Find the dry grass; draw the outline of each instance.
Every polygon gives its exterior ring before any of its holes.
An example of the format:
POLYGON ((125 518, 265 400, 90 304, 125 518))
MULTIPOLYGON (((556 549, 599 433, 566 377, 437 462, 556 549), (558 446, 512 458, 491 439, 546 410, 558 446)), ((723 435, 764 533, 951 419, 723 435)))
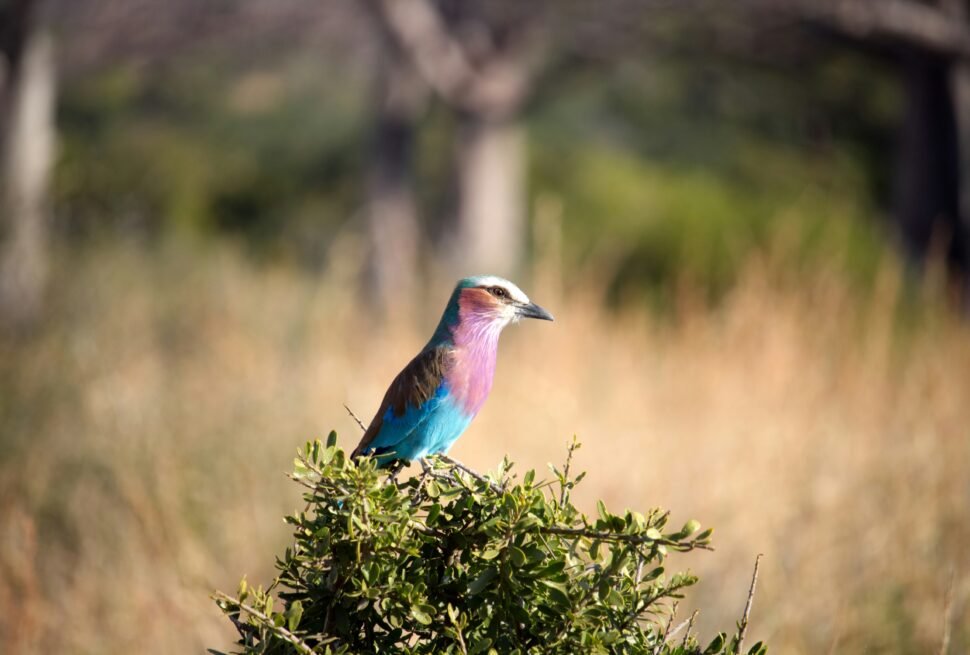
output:
MULTIPOLYGON (((887 265, 873 298, 862 308, 835 276, 819 275, 797 287, 772 281, 756 265, 717 311, 692 303, 686 293, 675 321, 657 321, 640 312, 604 313, 596 290, 536 282, 528 291, 557 315, 556 324, 526 323, 504 337, 496 386, 487 407, 452 453, 475 468, 490 468, 508 452, 523 470, 562 459, 565 441, 575 432, 584 443, 577 464, 590 472, 581 497, 588 506, 597 496, 616 506, 668 506, 677 519, 696 518, 716 528, 716 553, 690 554, 689 563, 703 578, 692 600, 703 609, 701 631, 728 626, 740 615, 755 554, 765 552, 748 641, 768 639, 776 653, 931 652, 939 647, 948 574, 956 570, 950 653, 970 650, 970 328, 936 311, 900 330, 899 276, 887 265)), ((214 588, 234 589, 240 575, 266 582, 274 554, 288 539, 280 516, 298 505, 298 490, 283 478, 298 444, 335 426, 349 447, 358 431, 340 405, 345 402, 369 418, 389 379, 425 340, 448 286, 444 281, 428 292, 431 302, 419 321, 376 326, 361 318, 348 290, 354 266, 340 264, 316 278, 285 269, 257 270, 232 253, 168 251, 151 256, 118 246, 61 258, 49 327, 28 341, 0 343, 0 638, 6 652, 149 653, 192 652, 229 646, 232 631, 206 595, 214 588)))

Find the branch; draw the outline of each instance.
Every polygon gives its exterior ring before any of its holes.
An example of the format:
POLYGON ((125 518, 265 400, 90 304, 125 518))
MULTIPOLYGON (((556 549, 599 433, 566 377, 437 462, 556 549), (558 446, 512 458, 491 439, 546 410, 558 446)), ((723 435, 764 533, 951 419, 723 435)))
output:
POLYGON ((281 638, 289 643, 300 653, 304 655, 313 655, 313 650, 298 637, 286 629, 280 626, 275 626, 274 622, 263 613, 222 592, 216 591, 214 595, 217 598, 232 604, 251 615, 278 634, 281 638))
POLYGON ((565 528, 550 526, 552 527, 541 527, 537 530, 543 534, 547 534, 574 537, 584 537, 609 542, 620 542, 630 544, 640 544, 654 542, 664 545, 672 545, 686 552, 697 549, 713 551, 713 547, 709 545, 695 542, 682 543, 665 539, 655 539, 643 534, 627 534, 597 531, 586 528, 565 528))
POLYGON ((367 428, 355 413, 345 404, 343 404, 344 407, 349 414, 351 416, 364 432, 366 432, 367 428))
POLYGON ((568 445, 567 456, 563 471, 562 478, 559 503, 560 507, 564 507, 569 495, 568 490, 569 476, 572 459, 575 452, 581 446, 574 435, 573 440, 568 445))
POLYGON ((504 492, 504 488, 456 460, 444 454, 440 454, 436 456, 442 461, 454 468, 463 472, 480 482, 487 483, 493 491, 500 493, 504 492))
MULTIPOLYGON (((476 67, 459 41, 455 39, 448 26, 432 3, 427 0, 369 0, 369 4, 385 33, 410 60, 428 85, 447 103, 466 111, 495 115, 507 115, 519 106, 527 93, 531 79, 524 55, 524 48, 513 40, 512 45, 493 51, 476 67)), ((525 35, 519 42, 525 43, 530 35, 525 35)))
POLYGON ((670 634, 669 639, 671 639, 675 636, 686 626, 687 630, 682 641, 682 648, 686 649, 687 643, 690 636, 690 633, 694 623, 700 611, 695 609, 689 618, 677 626, 670 634))
POLYGON ((970 58, 970 26, 947 12, 931 5, 907 0, 748 0, 765 10, 779 10, 821 24, 851 37, 861 39, 882 38, 917 47, 951 57, 970 58))
POLYGON ((748 624, 749 617, 755 592, 758 576, 760 564, 763 554, 758 554, 756 560, 749 591, 739 630, 737 646, 735 653, 740 654, 743 650, 743 644, 748 624))
POLYGON ((675 601, 661 638, 656 644, 653 651, 653 655, 659 655, 661 648, 668 643, 666 642, 671 635, 671 627, 677 611, 679 603, 675 601))

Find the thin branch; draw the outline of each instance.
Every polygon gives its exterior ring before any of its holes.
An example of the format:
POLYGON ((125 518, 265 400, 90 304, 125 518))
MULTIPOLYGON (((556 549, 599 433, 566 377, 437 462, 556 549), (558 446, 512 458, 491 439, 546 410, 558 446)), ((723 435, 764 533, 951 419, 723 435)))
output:
POLYGON ((222 592, 216 591, 214 595, 218 598, 228 602, 238 607, 257 619, 273 630, 283 639, 292 645, 299 652, 305 655, 313 655, 313 650, 298 637, 283 627, 275 626, 272 620, 263 613, 222 592))
MULTIPOLYGON (((700 611, 695 609, 690 618, 686 621, 687 629, 682 642, 682 647, 686 650, 687 645, 693 625, 700 611)), ((683 623, 675 629, 671 635, 672 638, 683 628, 684 624, 683 623)))
POLYGON ((529 89, 531 71, 529 66, 531 34, 525 34, 518 40, 512 39, 500 49, 495 49, 479 62, 473 62, 461 40, 455 34, 434 4, 428 0, 369 0, 369 5, 387 35, 391 37, 404 56, 408 57, 428 85, 447 103, 467 111, 497 115, 508 114, 521 104, 529 89))
POLYGON ((500 493, 504 491, 503 487, 497 484, 458 461, 444 454, 438 454, 437 457, 442 461, 454 468, 463 472, 480 482, 488 484, 493 491, 500 493))
POLYGON ((679 603, 675 601, 673 605, 672 610, 665 627, 662 637, 656 644, 653 651, 653 655, 659 655, 661 649, 667 642, 671 630, 671 626, 676 615, 679 603))
POLYGON ((637 551, 637 564, 635 574, 635 587, 639 588, 640 583, 641 583, 644 564, 647 558, 644 555, 642 551, 638 548, 637 551))
POLYGON ((573 537, 583 537, 610 542, 621 542, 631 544, 639 544, 651 542, 674 546, 686 552, 697 549, 713 551, 713 547, 709 545, 695 542, 684 543, 663 539, 655 539, 643 534, 626 534, 596 531, 586 528, 566 528, 551 526, 539 528, 539 533, 573 537))
POLYGON ((366 432, 367 429, 365 425, 351 409, 345 404, 343 404, 344 407, 349 414, 355 421, 360 427, 362 431, 366 432))
POLYGON ((737 647, 735 653, 741 653, 743 650, 743 644, 747 628, 751 609, 756 588, 760 565, 763 554, 758 554, 755 564, 750 587, 745 607, 739 629, 737 647))
POLYGON ((388 32, 412 61, 427 83, 443 98, 456 104, 473 83, 475 72, 460 43, 453 38, 440 14, 433 5, 425 0, 371 0, 370 4, 388 32))
POLYGON ((939 53, 946 56, 966 58, 970 57, 970 30, 962 21, 955 21, 951 15, 929 3, 922 3, 910 0, 749 0, 751 4, 796 15, 856 38, 881 38, 939 53))
POLYGON ((580 447, 574 435, 572 442, 568 446, 566 462, 565 462, 563 474, 563 481, 560 492, 560 500, 559 505, 563 508, 568 497, 568 483, 571 464, 573 457, 575 451, 580 447))

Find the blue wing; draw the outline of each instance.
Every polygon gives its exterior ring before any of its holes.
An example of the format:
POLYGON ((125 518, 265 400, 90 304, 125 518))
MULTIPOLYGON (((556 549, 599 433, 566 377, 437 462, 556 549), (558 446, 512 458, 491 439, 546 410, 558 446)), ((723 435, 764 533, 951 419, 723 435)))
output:
POLYGON ((385 463, 398 459, 407 460, 418 459, 430 454, 445 452, 467 427, 472 417, 465 414, 451 398, 444 377, 444 371, 448 361, 449 351, 444 347, 435 347, 423 351, 406 366, 391 384, 378 411, 353 455, 372 454, 383 457, 385 463))
POLYGON ((383 418, 381 427, 364 452, 375 455, 387 462, 395 460, 416 460, 432 454, 446 452, 467 427, 471 420, 451 399, 446 385, 442 383, 431 398, 419 407, 409 407, 402 416, 396 416, 392 408, 388 408, 383 418))

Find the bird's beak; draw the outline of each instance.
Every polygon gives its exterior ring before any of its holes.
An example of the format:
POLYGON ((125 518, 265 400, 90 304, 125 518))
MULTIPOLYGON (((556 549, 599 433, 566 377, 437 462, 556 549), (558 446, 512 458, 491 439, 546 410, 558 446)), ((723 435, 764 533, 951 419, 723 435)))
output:
POLYGON ((517 315, 520 317, 530 318, 553 321, 554 317, 547 311, 535 303, 521 304, 517 308, 517 315))

